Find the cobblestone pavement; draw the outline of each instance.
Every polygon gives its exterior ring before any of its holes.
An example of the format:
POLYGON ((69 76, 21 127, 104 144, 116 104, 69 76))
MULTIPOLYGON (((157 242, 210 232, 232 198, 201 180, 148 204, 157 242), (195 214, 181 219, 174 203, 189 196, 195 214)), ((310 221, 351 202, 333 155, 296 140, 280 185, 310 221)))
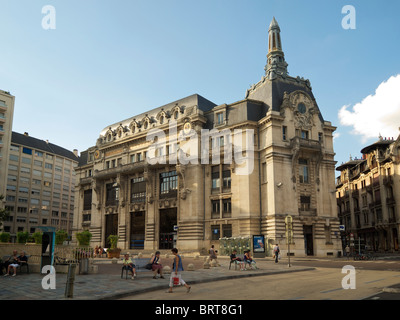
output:
MULTIPOLYGON (((111 300, 164 288, 168 288, 170 275, 166 274, 164 279, 153 279, 153 273, 144 269, 138 269, 136 280, 126 279, 125 275, 121 279, 121 260, 114 264, 106 258, 93 260, 93 264, 97 266, 99 272, 88 274, 77 274, 74 281, 72 298, 65 298, 67 274, 56 273, 56 288, 44 290, 42 286, 42 281, 46 281, 46 276, 38 273, 19 274, 15 277, 9 276, 0 276, 0 300, 111 300)), ((183 257, 184 270, 182 277, 189 284, 237 278, 287 272, 297 272, 314 269, 309 267, 293 266, 289 267, 284 261, 276 263, 270 258, 256 259, 258 270, 235 270, 233 265, 229 271, 229 258, 219 258, 220 266, 203 269, 204 257, 197 259, 190 257, 183 257), (188 264, 194 264, 194 271, 188 271, 188 264)), ((161 263, 165 266, 172 266, 172 258, 162 258, 161 263)))

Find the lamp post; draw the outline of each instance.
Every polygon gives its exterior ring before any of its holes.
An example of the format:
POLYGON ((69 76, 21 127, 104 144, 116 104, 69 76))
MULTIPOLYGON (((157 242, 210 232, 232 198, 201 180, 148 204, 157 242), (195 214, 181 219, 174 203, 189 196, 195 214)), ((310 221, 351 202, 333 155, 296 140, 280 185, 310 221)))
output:
POLYGON ((286 231, 286 237, 288 248, 288 267, 291 267, 290 258, 290 243, 292 242, 293 234, 293 225, 292 218, 289 214, 285 219, 286 231))

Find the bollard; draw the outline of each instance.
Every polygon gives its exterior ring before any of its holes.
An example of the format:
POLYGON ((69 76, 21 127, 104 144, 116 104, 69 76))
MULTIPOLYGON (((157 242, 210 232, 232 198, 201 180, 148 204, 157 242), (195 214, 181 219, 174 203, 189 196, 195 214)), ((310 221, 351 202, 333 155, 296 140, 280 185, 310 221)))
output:
POLYGON ((69 264, 68 271, 66 286, 65 293, 65 297, 68 298, 73 298, 74 283, 76 270, 77 265, 75 264, 69 264))

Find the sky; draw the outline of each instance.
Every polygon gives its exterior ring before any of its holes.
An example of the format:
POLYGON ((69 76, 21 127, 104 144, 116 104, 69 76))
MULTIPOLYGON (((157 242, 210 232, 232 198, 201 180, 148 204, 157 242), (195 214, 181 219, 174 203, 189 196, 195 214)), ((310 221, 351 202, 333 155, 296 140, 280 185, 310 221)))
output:
POLYGON ((244 99, 246 91, 251 85, 257 83, 265 73, 268 27, 274 16, 280 25, 282 44, 290 76, 308 78, 323 118, 336 127, 334 142, 337 165, 360 156, 360 149, 378 140, 379 136, 396 139, 400 132, 400 18, 400 1, 396 0, 302 0, 168 0, 119 0, 115 1, 93 0, 0 0, 0 89, 8 91, 16 97, 14 115, 13 130, 56 144, 70 150, 77 149, 81 152, 95 145, 101 131, 107 126, 196 93, 217 104, 232 103, 244 99), (349 4, 354 11, 344 10, 349 4))

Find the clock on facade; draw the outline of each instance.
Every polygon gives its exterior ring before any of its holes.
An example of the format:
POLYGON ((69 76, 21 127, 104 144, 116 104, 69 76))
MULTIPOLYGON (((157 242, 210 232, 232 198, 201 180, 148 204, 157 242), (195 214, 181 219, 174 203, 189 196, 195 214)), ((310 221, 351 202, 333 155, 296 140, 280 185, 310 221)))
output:
POLYGON ((299 103, 298 106, 298 111, 303 114, 306 112, 306 107, 303 103, 299 103))

